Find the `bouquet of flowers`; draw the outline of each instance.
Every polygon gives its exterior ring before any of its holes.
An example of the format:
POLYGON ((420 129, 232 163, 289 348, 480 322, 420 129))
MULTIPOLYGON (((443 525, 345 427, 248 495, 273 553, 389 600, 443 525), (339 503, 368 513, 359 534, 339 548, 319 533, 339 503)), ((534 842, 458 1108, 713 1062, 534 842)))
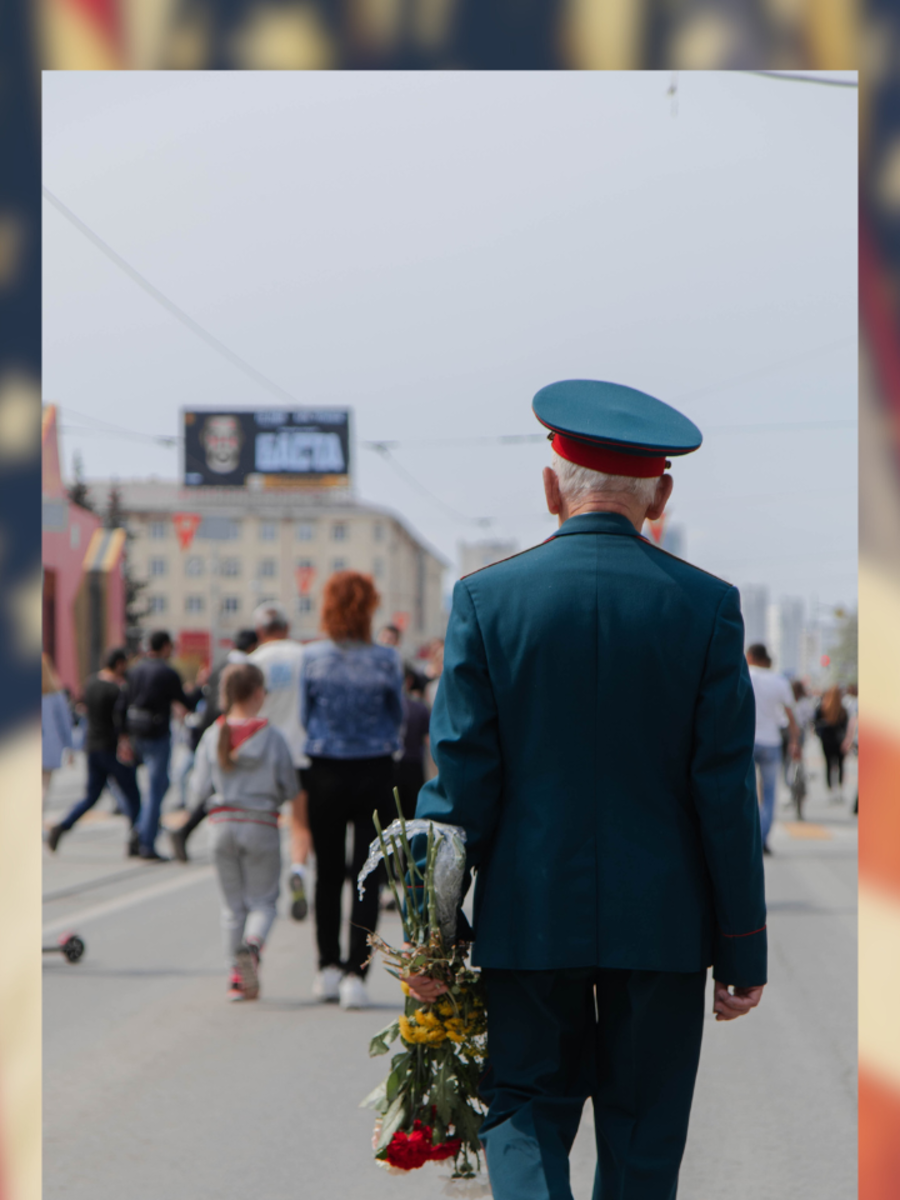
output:
POLYGON ((464 832, 456 827, 423 820, 404 821, 396 792, 399 819, 383 830, 375 814, 378 836, 358 880, 361 892, 367 875, 383 860, 395 902, 403 918, 405 945, 395 949, 374 933, 369 936, 369 945, 382 953, 388 972, 400 980, 406 999, 404 1013, 371 1040, 370 1056, 385 1055, 399 1038, 400 1050, 392 1056, 387 1078, 361 1103, 380 1114, 373 1140, 376 1160, 385 1166, 407 1172, 429 1161, 453 1160, 453 1179, 473 1179, 480 1164, 478 1131, 483 1118, 483 1107, 476 1093, 486 1054, 486 1018, 483 988, 478 973, 468 965, 469 944, 455 941, 456 919, 465 864, 464 832), (411 996, 406 979, 422 973, 445 984, 446 990, 430 1005, 411 996), (427 833, 427 852, 423 874, 410 849, 410 837, 427 833))

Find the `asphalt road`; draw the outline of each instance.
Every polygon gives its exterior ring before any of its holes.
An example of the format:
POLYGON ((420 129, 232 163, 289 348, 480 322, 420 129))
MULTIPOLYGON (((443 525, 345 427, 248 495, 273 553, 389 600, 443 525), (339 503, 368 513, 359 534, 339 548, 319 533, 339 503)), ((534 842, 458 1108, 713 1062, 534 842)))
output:
MULTIPOLYGON (((373 1115, 356 1106, 384 1074, 384 1059, 367 1059, 367 1040, 397 1012, 397 984, 376 965, 369 977, 374 1008, 352 1013, 310 1000, 314 966, 312 923, 291 921, 285 898, 264 958, 262 999, 256 1004, 226 1004, 217 894, 203 825, 193 838, 191 864, 143 865, 123 857, 125 830, 106 795, 95 814, 62 840, 56 856, 45 852, 45 946, 66 928, 76 929, 88 943, 84 960, 72 966, 55 954, 44 955, 44 1197, 71 1200, 215 1200, 430 1196, 444 1195, 449 1171, 433 1165, 406 1177, 391 1177, 374 1165, 369 1147, 373 1115)), ((782 822, 773 833, 774 855, 766 861, 770 919, 770 982, 759 1010, 737 1022, 718 1025, 709 1017, 679 1195, 684 1200, 705 1200, 725 1194, 784 1200, 848 1200, 856 1194, 856 830, 848 804, 829 804, 816 777, 803 827, 782 822)), ((572 1188, 580 1200, 591 1196, 594 1160, 589 1108, 572 1155, 572 1188)), ((79 792, 83 763, 57 774, 47 801, 48 821, 79 792)), ((400 936, 397 919, 386 914, 381 931, 391 940, 400 936)), ((817 747, 810 748, 809 765, 821 775, 817 747)), ((847 792, 855 795, 855 761, 847 792)))

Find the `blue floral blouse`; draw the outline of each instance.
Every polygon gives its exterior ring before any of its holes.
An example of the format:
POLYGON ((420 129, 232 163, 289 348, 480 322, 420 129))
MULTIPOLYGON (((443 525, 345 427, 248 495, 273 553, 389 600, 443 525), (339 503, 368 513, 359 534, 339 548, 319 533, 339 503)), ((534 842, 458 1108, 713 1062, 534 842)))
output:
POLYGON ((400 657, 394 649, 378 644, 324 640, 305 647, 300 680, 301 722, 307 733, 305 753, 312 757, 351 759, 392 755, 399 749, 402 718, 402 691, 403 673, 400 657))

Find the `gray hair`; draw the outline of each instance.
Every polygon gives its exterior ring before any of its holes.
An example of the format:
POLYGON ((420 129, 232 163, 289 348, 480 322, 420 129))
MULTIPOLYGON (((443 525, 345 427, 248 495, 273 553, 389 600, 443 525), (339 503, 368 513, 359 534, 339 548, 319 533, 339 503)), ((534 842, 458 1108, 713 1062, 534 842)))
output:
POLYGON ((592 496, 600 496, 605 493, 625 493, 634 496, 648 508, 654 499, 659 477, 645 478, 611 475, 580 466, 562 458, 554 450, 551 465, 558 478, 561 493, 569 504, 578 503, 592 496))
POLYGON ((269 601, 261 604, 254 610, 252 619, 255 629, 268 633, 289 629, 289 620, 286 610, 283 605, 276 601, 269 601))

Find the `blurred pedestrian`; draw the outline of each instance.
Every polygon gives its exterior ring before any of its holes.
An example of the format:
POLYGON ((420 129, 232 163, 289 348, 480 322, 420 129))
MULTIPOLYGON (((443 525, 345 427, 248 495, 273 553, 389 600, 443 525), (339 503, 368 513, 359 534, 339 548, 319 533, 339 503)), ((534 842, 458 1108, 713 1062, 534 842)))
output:
POLYGON ((753 758, 759 772, 762 788, 760 820, 764 854, 772 854, 768 839, 774 819, 778 770, 781 760, 782 750, 779 717, 782 709, 787 718, 789 729, 788 752, 792 758, 799 758, 799 731, 793 710, 794 695, 786 678, 771 669, 771 660, 763 643, 757 643, 747 647, 746 656, 755 698, 756 714, 756 728, 753 758))
POLYGON ((62 834, 70 830, 84 814, 96 804, 107 784, 113 780, 118 784, 119 796, 124 803, 130 830, 126 853, 133 857, 139 853, 137 826, 141 801, 136 775, 136 767, 129 747, 121 739, 119 700, 126 675, 127 655, 124 649, 118 648, 108 652, 104 668, 88 680, 84 693, 87 723, 84 746, 87 756, 88 775, 84 798, 73 806, 62 820, 49 830, 47 840, 48 848, 55 853, 62 834))
POLYGON ((424 699, 429 708, 433 708, 435 698, 438 686, 443 669, 444 647, 444 639, 436 637, 430 643, 425 673, 428 681, 424 693, 424 699))
MULTIPOLYGON (((816 706, 814 700, 807 695, 805 686, 801 680, 795 679, 789 682, 794 700, 793 711, 798 731, 797 740, 802 755, 807 730, 811 726, 816 706)), ((785 782, 788 782, 792 760, 790 752, 790 725, 786 715, 782 709, 779 715, 779 727, 782 744, 782 760, 785 782)))
POLYGON ((291 863, 289 878, 291 897, 291 915, 296 920, 304 919, 308 910, 306 876, 312 841, 309 830, 307 815, 306 775, 309 764, 304 748, 306 737, 300 718, 300 677, 305 647, 289 637, 290 627, 286 609, 276 602, 268 602, 258 606, 253 615, 259 645, 249 659, 263 671, 267 693, 262 713, 282 734, 287 741, 298 778, 298 790, 302 795, 301 801, 292 809, 290 821, 291 863))
POLYGON ((227 998, 235 1001, 256 999, 259 994, 259 967, 262 950, 275 918, 281 867, 278 811, 284 800, 299 805, 296 774, 287 743, 275 726, 260 715, 266 695, 263 674, 257 666, 248 662, 226 666, 220 685, 221 716, 204 734, 198 746, 191 786, 193 802, 207 802, 212 833, 213 857, 223 900, 222 925, 229 976, 227 998))
POLYGON ((815 713, 815 729, 821 743, 826 766, 826 784, 830 801, 837 803, 843 801, 843 768, 845 753, 844 745, 849 719, 847 710, 843 704, 840 687, 835 685, 827 689, 823 695, 815 713), (837 793, 833 792, 835 779, 837 783, 837 793))
POLYGON ((428 747, 430 711, 422 700, 420 676, 408 665, 404 670, 404 684, 402 696, 403 715, 402 738, 402 756, 396 761, 395 778, 404 817, 409 820, 414 817, 418 794, 425 781, 424 768, 424 755, 428 747))
MULTIPOLYGON (((187 804, 188 795, 187 778, 194 764, 197 747, 204 733, 216 720, 220 714, 219 693, 222 674, 227 666, 248 661, 248 655, 259 645, 255 630, 239 630, 235 636, 233 648, 229 650, 224 661, 214 669, 203 688, 203 696, 194 713, 194 724, 189 727, 189 749, 190 757, 180 776, 179 782, 182 789, 183 807, 187 804)), ((203 801, 191 808, 186 821, 179 828, 168 830, 174 857, 179 861, 185 863, 189 861, 186 845, 191 834, 206 817, 206 807, 203 801)))
POLYGON ((42 798, 46 797, 53 771, 61 768, 65 752, 72 748, 73 740, 71 711, 68 700, 49 655, 42 653, 42 798))
POLYGON ((189 692, 185 692, 180 675, 167 663, 173 652, 173 641, 167 631, 159 630, 151 633, 147 655, 128 672, 126 684, 119 701, 125 732, 136 755, 147 766, 149 775, 149 791, 143 802, 138 827, 138 855, 146 862, 163 862, 169 860, 157 852, 155 843, 159 827, 161 807, 170 784, 169 771, 171 752, 171 717, 173 704, 180 704, 184 710, 193 712, 202 696, 202 685, 208 674, 202 667, 198 675, 197 686, 189 692))
POLYGON ((321 1001, 339 1000, 342 1008, 365 1008, 368 999, 364 983, 368 959, 367 932, 375 930, 378 917, 378 887, 368 887, 361 901, 354 887, 350 922, 348 958, 342 965, 340 948, 341 902, 346 873, 346 836, 348 824, 353 828, 352 877, 354 882, 376 833, 372 817, 374 810, 385 824, 393 818, 393 756, 400 748, 403 667, 395 649, 372 643, 371 622, 380 598, 369 576, 344 570, 329 577, 323 595, 322 627, 327 638, 307 647, 301 674, 301 720, 307 731, 309 818, 317 862, 315 908, 319 964, 312 994, 321 1001))
POLYGON ((388 624, 381 629, 377 638, 377 643, 399 650, 400 645, 402 638, 402 632, 396 625, 388 624))

